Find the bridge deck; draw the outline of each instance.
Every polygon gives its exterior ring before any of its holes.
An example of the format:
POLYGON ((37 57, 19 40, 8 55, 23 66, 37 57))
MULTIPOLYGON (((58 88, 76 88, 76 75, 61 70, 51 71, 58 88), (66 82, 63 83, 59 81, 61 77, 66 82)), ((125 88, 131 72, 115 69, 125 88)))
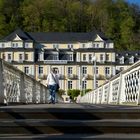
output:
POLYGON ((3 108, 7 109, 10 108, 8 109, 14 108, 12 109, 17 108, 33 109, 37 108, 40 109, 38 108, 42 109, 44 108, 46 109, 48 108, 49 109, 53 108, 60 109, 58 108, 62 109, 60 108, 65 109, 87 109, 85 108, 90 109, 97 110, 98 108, 98 110, 102 109, 103 110, 112 110, 113 112, 114 108, 116 110, 140 110, 140 106, 129 106, 123 105, 125 106, 119 105, 101 105, 85 104, 75 104, 71 103, 69 104, 65 104, 61 103, 63 104, 35 104, 19 105, 14 105, 4 106, 0 106, 0 109, 5 109, 3 108))

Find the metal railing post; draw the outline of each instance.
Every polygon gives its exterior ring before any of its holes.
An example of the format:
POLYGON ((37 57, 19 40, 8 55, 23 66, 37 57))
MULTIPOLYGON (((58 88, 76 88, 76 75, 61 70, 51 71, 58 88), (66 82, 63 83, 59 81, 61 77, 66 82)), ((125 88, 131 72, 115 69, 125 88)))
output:
POLYGON ((20 76, 20 102, 23 103, 27 103, 25 92, 25 78, 24 73, 21 73, 20 76))
POLYGON ((3 64, 3 60, 0 60, 0 104, 7 104, 7 103, 5 99, 6 98, 5 95, 6 97, 5 93, 4 82, 4 78, 3 74, 4 74, 3 64))

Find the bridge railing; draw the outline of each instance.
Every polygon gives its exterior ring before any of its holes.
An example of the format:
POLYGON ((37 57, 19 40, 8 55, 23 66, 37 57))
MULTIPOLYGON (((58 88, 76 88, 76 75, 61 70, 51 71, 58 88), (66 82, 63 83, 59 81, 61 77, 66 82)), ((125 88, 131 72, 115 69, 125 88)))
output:
MULTIPOLYGON (((0 59, 0 104, 19 103, 23 104, 34 103, 34 104, 41 103, 47 103, 49 99, 49 92, 46 86, 37 81, 33 78, 27 75, 21 71, 14 67, 10 64, 0 59)), ((59 101, 63 102, 62 98, 58 96, 59 101)))
POLYGON ((77 98, 77 102, 79 103, 83 103, 102 104, 117 104, 123 105, 121 104, 132 105, 136 105, 140 104, 140 61, 138 61, 138 62, 129 67, 128 69, 121 72, 99 87, 83 96, 77 98))

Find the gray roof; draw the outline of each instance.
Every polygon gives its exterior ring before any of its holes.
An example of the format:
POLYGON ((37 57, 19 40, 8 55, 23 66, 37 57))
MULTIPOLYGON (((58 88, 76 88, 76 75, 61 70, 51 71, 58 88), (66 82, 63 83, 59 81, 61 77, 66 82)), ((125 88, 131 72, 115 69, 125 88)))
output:
POLYGON ((97 31, 91 32, 89 32, 85 33, 87 32, 82 33, 78 32, 33 32, 35 33, 29 32, 25 32, 20 29, 18 29, 16 30, 9 35, 7 36, 3 39, 0 41, 12 41, 16 36, 17 35, 22 39, 28 41, 45 42, 51 43, 52 42, 56 43, 67 42, 78 42, 93 41, 95 38, 97 34, 105 41, 108 42, 112 42, 111 40, 106 37, 103 33, 97 31))
POLYGON ((99 34, 99 35, 102 39, 106 41, 111 41, 101 33, 96 31, 94 32, 83 33, 69 32, 52 32, 44 33, 46 32, 37 33, 39 32, 35 33, 29 33, 29 34, 32 38, 38 42, 79 42, 90 41, 94 40, 97 34, 99 34))
POLYGON ((34 40, 30 37, 32 36, 27 35, 29 34, 25 32, 20 29, 18 29, 16 30, 1 40, 2 41, 12 41, 16 36, 17 35, 23 40, 30 41, 34 40))
POLYGON ((133 55, 134 59, 134 63, 138 61, 140 58, 140 50, 137 50, 133 51, 126 51, 116 52, 116 65, 131 65, 129 62, 130 57, 132 57, 133 55), (120 58, 123 57, 124 57, 124 64, 120 64, 120 58))

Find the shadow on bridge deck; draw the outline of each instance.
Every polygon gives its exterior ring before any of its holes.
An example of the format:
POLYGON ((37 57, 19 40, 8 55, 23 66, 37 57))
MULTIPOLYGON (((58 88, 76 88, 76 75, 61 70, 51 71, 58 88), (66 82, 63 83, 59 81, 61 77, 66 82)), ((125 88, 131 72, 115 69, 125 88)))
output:
POLYGON ((93 137, 103 135, 110 134, 114 135, 115 134, 124 134, 128 133, 139 134, 140 130, 140 107, 130 106, 101 105, 80 104, 69 104, 52 104, 22 105, 0 106, 0 138, 7 134, 13 137, 21 135, 26 136, 34 136, 39 138, 41 135, 45 135, 44 139, 58 135, 66 135, 71 134, 71 136, 77 135, 81 136, 86 135, 92 135, 93 137), (50 136, 47 135, 50 134, 50 136))

